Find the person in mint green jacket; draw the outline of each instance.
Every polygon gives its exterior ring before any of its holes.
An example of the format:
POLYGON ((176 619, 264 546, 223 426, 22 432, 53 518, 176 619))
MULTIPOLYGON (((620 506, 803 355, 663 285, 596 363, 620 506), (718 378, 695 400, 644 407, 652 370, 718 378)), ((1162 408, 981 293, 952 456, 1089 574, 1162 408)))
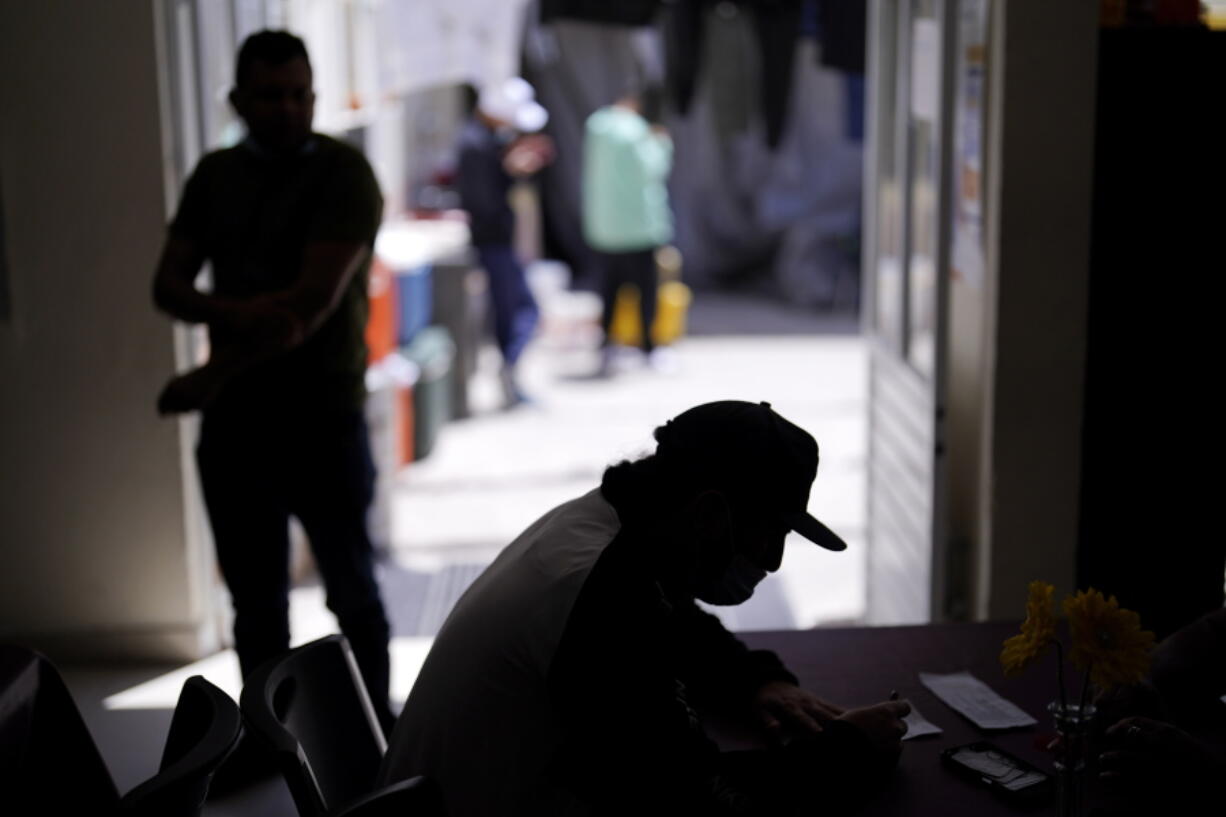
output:
POLYGON ((599 260, 602 276, 604 346, 603 367, 608 372, 611 351, 610 330, 618 291, 623 284, 634 284, 640 292, 643 350, 651 359, 654 351, 650 331, 656 312, 657 275, 654 254, 657 248, 672 241, 673 227, 666 183, 672 164, 672 141, 658 121, 658 94, 648 92, 627 94, 615 102, 596 111, 587 119, 584 152, 583 179, 583 235, 599 260))

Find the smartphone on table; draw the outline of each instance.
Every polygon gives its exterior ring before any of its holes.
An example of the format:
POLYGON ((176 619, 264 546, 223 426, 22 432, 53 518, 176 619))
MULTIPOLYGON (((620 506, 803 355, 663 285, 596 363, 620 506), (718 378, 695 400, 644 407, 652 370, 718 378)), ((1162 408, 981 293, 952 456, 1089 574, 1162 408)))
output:
POLYGON ((1009 798, 1033 802, 1050 797, 1053 788, 1051 775, 984 740, 944 750, 941 756, 942 762, 954 771, 970 780, 980 783, 1009 798))

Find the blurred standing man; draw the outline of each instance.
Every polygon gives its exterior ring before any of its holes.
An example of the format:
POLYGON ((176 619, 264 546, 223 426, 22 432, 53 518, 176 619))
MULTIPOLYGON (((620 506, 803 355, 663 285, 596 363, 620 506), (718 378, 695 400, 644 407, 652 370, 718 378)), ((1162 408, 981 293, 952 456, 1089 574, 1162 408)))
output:
POLYGON ((651 362, 655 359, 651 330, 656 313, 657 285, 655 250, 672 240, 673 227, 666 183, 672 164, 672 142, 664 128, 659 125, 659 94, 629 92, 613 104, 597 110, 587 119, 584 153, 583 180, 583 232, 588 245, 598 253, 603 272, 603 319, 604 339, 602 372, 610 373, 612 348, 610 334, 619 288, 624 284, 634 285, 640 293, 641 347, 651 362))
POLYGON ((209 325, 211 352, 208 364, 170 380, 158 401, 162 413, 204 411, 197 460, 220 567, 234 601, 234 640, 244 676, 290 646, 288 519, 293 514, 303 523, 325 586, 328 605, 351 643, 374 704, 386 726, 393 720, 389 705, 389 626, 376 582, 365 513, 372 498, 374 473, 364 415, 368 270, 383 201, 369 164, 357 150, 311 130, 314 100, 311 66, 303 41, 285 31, 263 31, 250 36, 240 48, 231 102, 249 130, 242 144, 205 155, 188 180, 156 273, 153 296, 158 307, 178 320, 209 325), (212 263, 212 291, 197 290, 196 277, 206 259, 212 263))
POLYGON ((508 406, 528 401, 517 378, 517 364, 538 323, 539 311, 514 248, 515 217, 507 197, 515 181, 535 174, 553 159, 553 143, 548 137, 537 133, 549 119, 546 110, 535 102, 533 88, 523 79, 515 77, 482 88, 474 112, 460 135, 458 184, 462 208, 469 214, 471 239, 487 275, 494 316, 496 340, 503 358, 502 378, 508 406))

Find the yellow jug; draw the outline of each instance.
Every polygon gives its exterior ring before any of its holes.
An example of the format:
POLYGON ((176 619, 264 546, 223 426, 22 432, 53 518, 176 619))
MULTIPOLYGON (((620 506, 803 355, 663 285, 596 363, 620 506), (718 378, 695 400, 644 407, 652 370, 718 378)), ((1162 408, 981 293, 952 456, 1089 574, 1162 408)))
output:
MULTIPOLYGON (((652 340, 657 345, 666 345, 675 341, 685 334, 687 311, 692 299, 691 292, 680 280, 682 268, 682 255, 675 246, 665 245, 655 249, 654 256, 659 284, 657 288, 657 309, 652 329, 652 340)), ((642 332, 639 308, 640 293, 636 286, 627 284, 619 289, 610 328, 610 337, 613 342, 628 346, 639 346, 642 332)))
MULTIPOLYGON (((692 297, 689 288, 678 280, 661 282, 657 290, 657 309, 652 328, 652 340, 657 345, 666 345, 674 342, 684 335, 688 308, 692 297)), ((628 346, 640 346, 642 331, 639 308, 640 294, 638 288, 632 285, 624 285, 619 289, 610 328, 610 335, 613 342, 628 346)))

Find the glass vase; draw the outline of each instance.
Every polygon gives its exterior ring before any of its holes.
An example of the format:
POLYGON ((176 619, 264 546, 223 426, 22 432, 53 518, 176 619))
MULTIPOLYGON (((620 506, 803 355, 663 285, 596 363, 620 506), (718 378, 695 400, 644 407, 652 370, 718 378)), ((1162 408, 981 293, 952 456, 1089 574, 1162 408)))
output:
POLYGON ((1085 813, 1087 769, 1086 762, 1090 754, 1089 744, 1096 708, 1091 704, 1062 704, 1057 700, 1047 706, 1053 717, 1057 738, 1054 763, 1056 791, 1056 814, 1060 817, 1082 817, 1085 813))

